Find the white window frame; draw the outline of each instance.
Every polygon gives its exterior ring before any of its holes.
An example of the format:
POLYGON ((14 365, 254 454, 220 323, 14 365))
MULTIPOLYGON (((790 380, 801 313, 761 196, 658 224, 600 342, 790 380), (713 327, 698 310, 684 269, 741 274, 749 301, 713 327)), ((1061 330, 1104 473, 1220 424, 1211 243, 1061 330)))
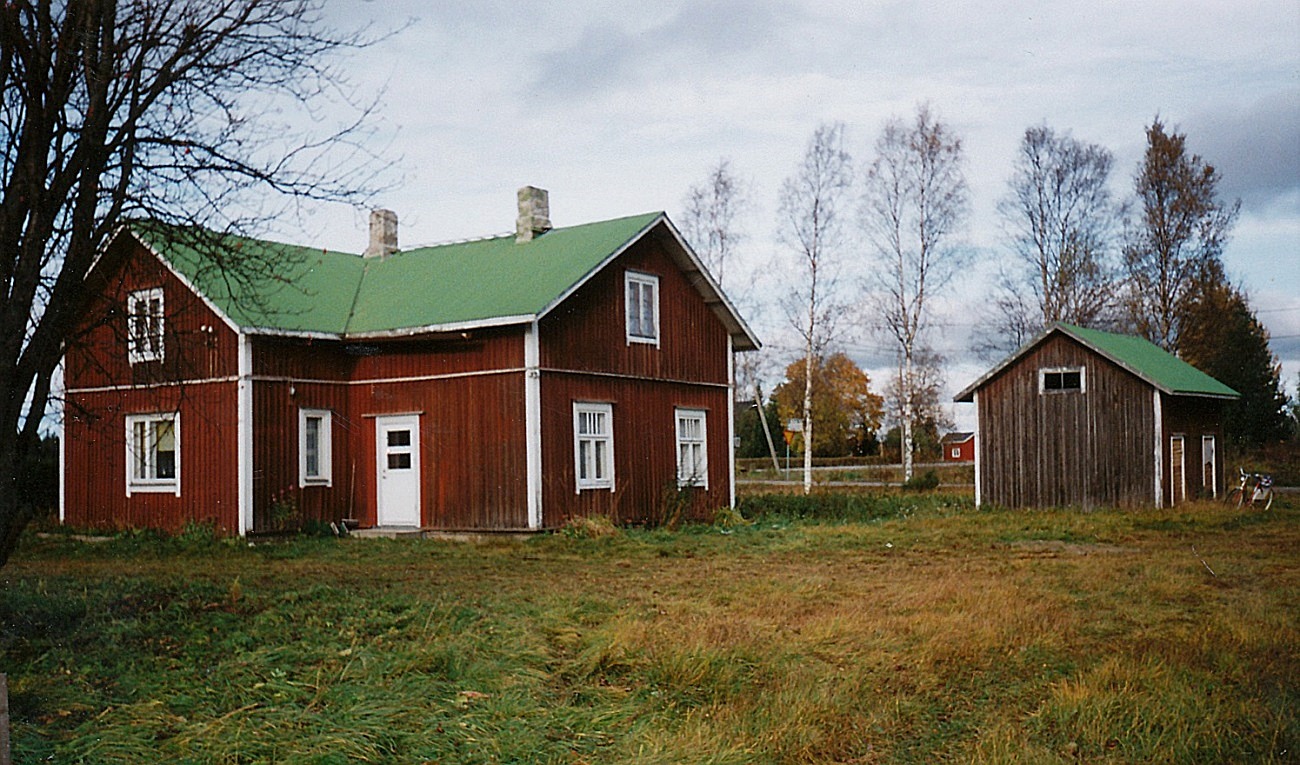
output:
POLYGON ((1045 367, 1039 369, 1038 380, 1038 390, 1040 395, 1068 394, 1073 393, 1086 393, 1087 387, 1086 367, 1082 366, 1069 366, 1067 367, 1045 367), (1069 388, 1047 389, 1046 384, 1046 377, 1050 374, 1077 373, 1079 374, 1080 384, 1079 388, 1069 388))
POLYGON ((317 486, 332 487, 332 410, 323 409, 299 408, 298 443, 300 487, 317 486), (319 419, 320 423, 317 439, 317 472, 311 475, 308 470, 308 423, 309 419, 319 419))
POLYGON ((707 411, 702 409, 676 408, 674 420, 677 467, 677 483, 680 489, 689 486, 708 490, 708 456, 707 411), (698 436, 684 434, 683 421, 697 420, 699 424, 698 436), (694 455, 688 465, 684 455, 689 449, 694 455))
POLYGON ((612 405, 607 403, 573 402, 574 463, 575 493, 580 493, 585 490, 613 490, 615 484, 613 422, 612 405), (582 421, 585 415, 598 415, 597 422, 603 421, 605 427, 602 433, 583 433, 582 421), (603 465, 596 459, 603 445, 605 457, 603 474, 599 469, 603 465), (588 470, 588 476, 583 478, 584 461, 588 470))
POLYGON ((129 362, 136 363, 163 361, 165 354, 164 326, 165 318, 164 290, 160 287, 132 291, 127 298, 127 340, 129 362), (144 332, 137 332, 139 320, 145 323, 144 332), (156 311, 151 308, 156 302, 156 311))
POLYGON ((625 329, 628 344, 637 343, 659 346, 660 340, 659 277, 655 275, 632 271, 626 271, 624 293, 625 301, 625 329), (649 334, 645 334, 642 320, 646 318, 642 312, 645 300, 644 293, 648 289, 651 294, 650 304, 651 312, 649 319, 652 326, 649 334))
POLYGON ((181 496, 181 420, 179 412, 128 415, 125 417, 126 443, 126 495, 129 497, 136 493, 171 493, 181 496), (156 448, 156 431, 149 425, 170 422, 173 428, 174 452, 174 468, 172 477, 158 477, 158 464, 156 448), (136 424, 145 424, 145 437, 155 439, 153 444, 145 443, 143 455, 137 455, 138 441, 136 431, 136 424), (143 465, 138 465, 138 456, 142 456, 143 465), (143 474, 137 474, 137 467, 143 468, 143 474))

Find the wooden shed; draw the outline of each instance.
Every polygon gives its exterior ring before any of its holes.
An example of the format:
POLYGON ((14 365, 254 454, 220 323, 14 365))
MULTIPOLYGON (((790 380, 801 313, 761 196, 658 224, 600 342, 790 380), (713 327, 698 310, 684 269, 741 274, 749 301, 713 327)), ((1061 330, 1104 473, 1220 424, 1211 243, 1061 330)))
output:
POLYGON ((1074 506, 1169 506, 1197 496, 1218 496, 1224 489, 1222 408, 1239 395, 1232 389, 1144 339, 1056 323, 990 370, 956 396, 958 402, 974 402, 977 410, 976 449, 976 502, 1011 507, 1074 506))

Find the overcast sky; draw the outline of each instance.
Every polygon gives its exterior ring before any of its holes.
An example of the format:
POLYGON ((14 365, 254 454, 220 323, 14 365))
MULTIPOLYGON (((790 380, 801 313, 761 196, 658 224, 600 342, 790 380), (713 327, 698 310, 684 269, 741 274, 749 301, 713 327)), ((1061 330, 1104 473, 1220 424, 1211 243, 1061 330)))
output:
MULTIPOLYGON (((572 1, 552 3, 329 0, 329 13, 337 27, 350 28, 367 19, 401 32, 346 61, 356 85, 386 89, 375 147, 393 160, 400 185, 375 201, 398 212, 402 247, 512 231, 516 188, 527 183, 549 189, 552 222, 559 227, 660 209, 679 219, 684 195, 723 156, 748 183, 752 199, 744 257, 751 268, 765 269, 781 255, 774 239, 777 189, 798 163, 812 132, 822 121, 843 121, 854 159, 866 159, 883 123, 925 102, 964 139, 973 210, 965 240, 987 269, 1006 252, 994 213, 1024 128, 1041 124, 1108 147, 1116 156, 1114 191, 1127 196, 1152 118, 1188 135, 1189 147, 1221 171, 1223 196, 1242 199, 1242 212, 1224 257, 1230 275, 1246 289, 1284 362, 1287 388, 1293 394, 1300 367, 1300 3, 1295 0, 1114 2, 779 2, 772 0, 637 3, 572 1)), ((295 240, 360 252, 367 241, 365 211, 316 207, 294 228, 276 233, 295 240)), ((987 366, 966 356, 965 329, 954 325, 932 341, 953 360, 948 383, 955 392, 987 366)), ((945 322, 958 325, 984 292, 973 278, 947 300, 945 322)), ((752 323, 777 350, 785 343, 780 316, 756 316, 752 323)), ((875 342, 855 341, 865 360, 875 342)))

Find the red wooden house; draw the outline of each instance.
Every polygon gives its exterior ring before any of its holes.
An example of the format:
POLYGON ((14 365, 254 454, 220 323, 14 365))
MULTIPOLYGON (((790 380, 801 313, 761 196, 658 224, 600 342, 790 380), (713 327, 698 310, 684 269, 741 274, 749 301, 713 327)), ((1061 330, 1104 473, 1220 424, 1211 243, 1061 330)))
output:
POLYGON ((976 403, 976 501, 1011 507, 1060 506, 1170 506, 1196 496, 1216 496, 1224 490, 1222 409, 1225 403, 1239 396, 1237 392, 1144 339, 1056 323, 956 395, 955 401, 976 403))
POLYGON ((975 432, 951 432, 944 435, 940 440, 943 462, 973 462, 975 458, 975 432))
POLYGON ((486 531, 553 529, 575 516, 605 514, 625 523, 647 520, 676 492, 686 488, 697 513, 734 503, 731 354, 756 348, 759 343, 664 213, 656 213, 552 230, 544 190, 523 188, 516 234, 401 252, 393 213, 376 210, 365 256, 227 236, 203 246, 179 231, 144 225, 126 227, 113 240, 89 276, 96 298, 65 358, 61 519, 79 528, 180 527, 191 521, 242 535, 307 520, 357 519, 361 526, 486 531), (220 261, 233 256, 275 267, 231 272, 220 261))

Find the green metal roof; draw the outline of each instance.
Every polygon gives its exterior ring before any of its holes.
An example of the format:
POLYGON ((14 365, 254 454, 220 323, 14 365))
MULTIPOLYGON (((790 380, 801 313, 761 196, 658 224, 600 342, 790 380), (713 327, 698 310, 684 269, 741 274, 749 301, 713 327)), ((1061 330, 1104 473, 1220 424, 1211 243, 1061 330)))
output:
MULTIPOLYGON (((235 236, 203 239, 205 245, 148 224, 132 224, 131 231, 242 330, 358 336, 390 334, 515 322, 540 317, 660 220, 666 220, 661 212, 551 230, 526 243, 517 243, 513 235, 420 248, 376 258, 235 236), (252 268, 232 269, 221 267, 226 258, 240 258, 252 268)), ((748 336, 748 331, 732 312, 737 326, 748 336)))
POLYGON ((1060 329, 1166 393, 1232 398, 1240 397, 1238 392, 1142 337, 1111 333, 1062 323, 1057 323, 1060 329))
POLYGON ((1238 398, 1240 393, 1143 338, 1095 330, 1057 322, 994 367, 954 397, 954 401, 971 401, 976 390, 1056 332, 1064 333, 1165 393, 1220 398, 1238 398))

